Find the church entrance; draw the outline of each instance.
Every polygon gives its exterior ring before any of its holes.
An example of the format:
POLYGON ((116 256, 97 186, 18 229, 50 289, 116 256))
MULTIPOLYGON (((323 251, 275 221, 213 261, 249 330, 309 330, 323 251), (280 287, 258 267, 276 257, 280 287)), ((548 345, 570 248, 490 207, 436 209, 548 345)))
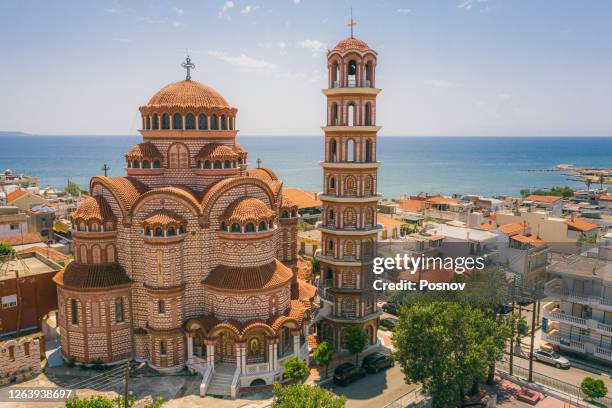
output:
POLYGON ((216 340, 215 347, 215 362, 222 363, 236 363, 235 346, 235 338, 234 334, 226 330, 219 334, 216 340))

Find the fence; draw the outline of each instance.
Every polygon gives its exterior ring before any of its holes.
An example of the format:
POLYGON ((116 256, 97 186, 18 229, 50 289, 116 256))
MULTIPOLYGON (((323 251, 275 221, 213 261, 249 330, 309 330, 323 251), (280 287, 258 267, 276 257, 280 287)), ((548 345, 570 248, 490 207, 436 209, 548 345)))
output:
POLYGON ((423 395, 421 391, 421 387, 420 387, 401 396, 394 401, 384 406, 384 408, 427 408, 431 407, 431 399, 423 395))
MULTIPOLYGON (((548 388, 556 390, 569 396, 584 400, 585 396, 582 392, 579 386, 573 385, 534 371, 532 376, 533 382, 548 388)), ((513 368, 513 375, 527 380, 529 372, 526 368, 514 365, 513 368)), ((596 402, 600 403, 608 407, 612 407, 612 398, 608 396, 602 398, 596 399, 596 402)), ((506 373, 510 372, 507 362, 502 363, 497 363, 496 368, 506 373)))

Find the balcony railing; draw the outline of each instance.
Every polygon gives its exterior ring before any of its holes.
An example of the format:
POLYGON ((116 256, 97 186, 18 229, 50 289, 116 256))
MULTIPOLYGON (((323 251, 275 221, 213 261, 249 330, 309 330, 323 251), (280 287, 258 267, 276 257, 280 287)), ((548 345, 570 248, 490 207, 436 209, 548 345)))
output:
POLYGON ((612 325, 604 324, 606 323, 597 322, 597 330, 599 330, 605 332, 609 334, 612 334, 612 325))
POLYGON ((582 327, 587 328, 587 319, 574 316, 564 313, 556 311, 549 311, 545 309, 544 312, 544 316, 552 320, 554 320, 569 323, 575 325, 584 326, 582 327))
MULTIPOLYGON (((358 86, 358 83, 356 79, 349 79, 347 82, 347 87, 352 88, 362 87, 367 88, 371 88, 373 83, 369 80, 364 80, 362 86, 358 86)), ((332 88, 341 88, 341 84, 339 80, 336 80, 332 82, 332 88)))
POLYGON ((600 347, 596 347, 594 353, 595 356, 610 361, 612 361, 612 350, 610 349, 600 347))
POLYGON ((583 342, 576 340, 567 338, 561 335, 558 331, 553 331, 555 332, 542 333, 542 339, 545 341, 576 351, 580 352, 584 352, 585 346, 583 342))

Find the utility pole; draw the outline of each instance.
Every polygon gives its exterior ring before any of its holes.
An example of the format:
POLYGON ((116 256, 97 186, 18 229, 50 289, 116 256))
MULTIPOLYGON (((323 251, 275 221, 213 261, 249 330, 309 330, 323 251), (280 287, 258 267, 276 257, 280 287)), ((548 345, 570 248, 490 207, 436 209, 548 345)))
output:
POLYGON ((534 298, 534 302, 532 307, 532 311, 531 334, 530 348, 529 361, 529 370, 528 381, 533 383, 533 363, 534 355, 533 357, 534 345, 535 333, 536 311, 536 304, 534 298))
POLYGON ((516 326, 515 322, 514 317, 515 302, 513 300, 512 305, 512 312, 511 310, 512 318, 512 332, 510 340, 510 346, 509 367, 509 375, 513 375, 513 366, 514 344, 514 334, 516 326))
POLYGON ((104 171, 104 176, 107 177, 107 172, 112 168, 109 166, 105 163, 104 163, 101 169, 104 171))

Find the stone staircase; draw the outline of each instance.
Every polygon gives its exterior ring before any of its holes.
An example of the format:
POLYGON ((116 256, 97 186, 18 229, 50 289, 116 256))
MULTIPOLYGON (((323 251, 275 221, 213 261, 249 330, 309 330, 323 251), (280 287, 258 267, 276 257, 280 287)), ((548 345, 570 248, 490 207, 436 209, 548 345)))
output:
POLYGON ((231 396, 231 385, 236 367, 235 365, 231 364, 215 364, 214 372, 211 379, 208 387, 205 394, 216 396, 227 397, 231 396))

